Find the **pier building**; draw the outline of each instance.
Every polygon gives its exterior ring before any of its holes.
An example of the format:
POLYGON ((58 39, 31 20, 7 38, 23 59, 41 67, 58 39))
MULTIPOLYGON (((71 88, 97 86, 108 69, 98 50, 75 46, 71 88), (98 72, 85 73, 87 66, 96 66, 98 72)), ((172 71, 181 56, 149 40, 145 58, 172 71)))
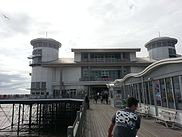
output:
POLYGON ((83 97, 86 92, 91 96, 99 92, 100 93, 108 90, 106 84, 111 82, 116 79, 123 78, 127 74, 137 72, 139 72, 145 68, 153 62, 147 58, 142 58, 136 57, 136 52, 140 52, 140 48, 111 48, 75 49, 71 49, 72 52, 74 52, 74 58, 59 58, 59 48, 61 47, 61 43, 53 39, 47 38, 39 38, 31 40, 30 42, 33 47, 32 55, 28 58, 33 60, 29 63, 32 68, 31 79, 31 98, 49 98, 72 97, 83 97))

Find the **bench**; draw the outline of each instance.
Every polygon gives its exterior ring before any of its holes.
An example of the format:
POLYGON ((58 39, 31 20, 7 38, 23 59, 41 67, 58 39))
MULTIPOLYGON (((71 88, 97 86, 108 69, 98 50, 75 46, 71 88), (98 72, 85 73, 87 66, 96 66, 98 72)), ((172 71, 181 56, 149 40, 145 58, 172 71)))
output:
POLYGON ((138 106, 137 112, 138 112, 140 116, 148 118, 149 114, 149 108, 151 108, 147 105, 143 105, 139 107, 138 106))
POLYGON ((159 113, 159 115, 155 117, 155 122, 163 122, 167 128, 169 124, 170 125, 171 125, 173 129, 175 122, 177 112, 176 111, 168 110, 161 110, 159 113))

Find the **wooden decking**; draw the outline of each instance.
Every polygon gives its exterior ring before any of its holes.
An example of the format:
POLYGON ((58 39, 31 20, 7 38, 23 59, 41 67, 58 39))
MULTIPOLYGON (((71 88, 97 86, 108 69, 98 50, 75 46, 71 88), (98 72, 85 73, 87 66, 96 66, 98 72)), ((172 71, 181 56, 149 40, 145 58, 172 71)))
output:
MULTIPOLYGON (((111 122, 111 119, 114 114, 116 111, 117 110, 109 105, 103 104, 99 104, 101 103, 95 104, 91 103, 90 108, 91 109, 87 110, 86 129, 86 133, 85 137, 107 137, 107 131, 111 122)), ((141 128, 139 129, 138 136, 141 137, 182 137, 182 131, 179 129, 174 129, 166 128, 165 126, 155 123, 153 119, 146 119, 142 118, 141 124, 141 128)))

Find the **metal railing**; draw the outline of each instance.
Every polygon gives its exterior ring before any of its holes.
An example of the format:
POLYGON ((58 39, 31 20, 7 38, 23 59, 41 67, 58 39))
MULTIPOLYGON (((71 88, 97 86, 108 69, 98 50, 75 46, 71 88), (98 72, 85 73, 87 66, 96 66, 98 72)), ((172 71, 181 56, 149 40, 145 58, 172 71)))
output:
POLYGON ((86 106, 87 106, 84 101, 80 109, 80 111, 77 111, 77 115, 75 120, 72 126, 68 126, 67 131, 67 137, 83 137, 85 136, 85 132, 86 116, 86 108, 87 110, 86 106))

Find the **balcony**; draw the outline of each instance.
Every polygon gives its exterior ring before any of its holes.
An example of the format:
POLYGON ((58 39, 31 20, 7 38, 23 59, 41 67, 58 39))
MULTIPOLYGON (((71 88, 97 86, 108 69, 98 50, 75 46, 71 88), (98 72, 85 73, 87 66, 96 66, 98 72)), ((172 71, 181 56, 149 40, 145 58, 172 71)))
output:
POLYGON ((30 56, 26 58, 31 59, 38 57, 41 57, 41 54, 37 54, 35 55, 30 55, 30 56))
POLYGON ((128 58, 129 59, 124 59, 110 58, 92 58, 90 59, 82 59, 82 62, 96 62, 109 63, 123 62, 127 62, 131 60, 128 58))
POLYGON ((115 79, 106 77, 100 78, 96 78, 90 77, 92 78, 85 77, 83 77, 78 80, 83 81, 113 81, 115 79))

